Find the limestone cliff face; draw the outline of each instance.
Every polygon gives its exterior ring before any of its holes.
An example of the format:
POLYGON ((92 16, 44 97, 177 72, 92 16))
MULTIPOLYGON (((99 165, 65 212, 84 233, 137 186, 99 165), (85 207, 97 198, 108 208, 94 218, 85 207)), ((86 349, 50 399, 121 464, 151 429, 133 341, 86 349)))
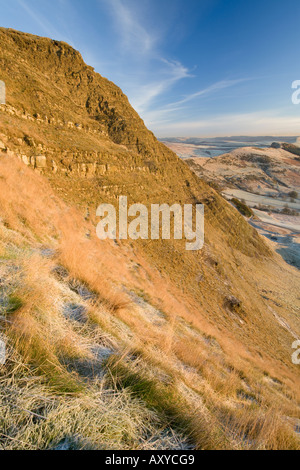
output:
POLYGON ((5 81, 8 92, 8 104, 42 121, 47 121, 53 124, 66 124, 69 128, 73 127, 91 129, 103 136, 108 136, 114 143, 123 144, 142 153, 151 155, 162 148, 153 135, 145 127, 142 120, 130 105, 127 98, 117 86, 97 73, 90 67, 85 64, 79 52, 75 50, 67 44, 14 31, 0 28, 0 58, 1 78, 5 81))

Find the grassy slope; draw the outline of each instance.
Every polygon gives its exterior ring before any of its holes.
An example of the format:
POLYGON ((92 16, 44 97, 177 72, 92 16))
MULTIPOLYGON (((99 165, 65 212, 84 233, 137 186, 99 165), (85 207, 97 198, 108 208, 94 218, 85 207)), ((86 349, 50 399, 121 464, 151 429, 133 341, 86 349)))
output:
MULTIPOLYGON (((113 386, 118 396, 131 390, 146 413, 155 413, 150 419, 154 435, 161 428, 174 426, 178 433, 190 434, 197 447, 241 447, 249 445, 270 447, 297 446, 291 433, 285 429, 284 416, 297 416, 298 370, 290 363, 292 333, 282 326, 284 320, 294 332, 300 332, 296 306, 300 275, 274 255, 265 243, 234 209, 195 175, 147 131, 118 88, 89 69, 69 46, 0 29, 1 49, 0 61, 8 90, 8 107, 1 110, 0 135, 12 151, 30 156, 41 152, 56 161, 59 170, 55 175, 48 168, 45 172, 53 189, 46 188, 44 179, 10 157, 2 157, 1 215, 4 223, 2 238, 4 267, 19 266, 27 281, 12 287, 12 296, 22 301, 12 314, 12 326, 7 333, 22 360, 37 367, 37 375, 45 375, 59 397, 61 407, 68 402, 63 393, 73 393, 82 398, 82 377, 87 380, 85 372, 70 376, 61 357, 80 356, 91 361, 90 343, 95 329, 117 343, 118 354, 109 358, 105 388, 113 386), (129 193, 130 202, 206 202, 206 247, 199 253, 186 253, 182 242, 125 243, 118 247, 100 242, 94 237, 94 209, 102 201, 114 201, 117 195, 129 193), (56 334, 45 335, 44 322, 52 327, 49 331, 64 330, 63 308, 65 300, 61 290, 68 289, 73 281, 84 283, 96 294, 88 305, 88 325, 78 332, 72 325, 69 338, 56 342, 56 334), (55 313, 51 313, 51 288, 45 290, 44 315, 30 293, 35 292, 36 299, 41 299, 40 284, 33 275, 45 271, 46 284, 54 282, 50 264, 65 266, 69 277, 56 280, 55 313), (96 161, 113 166, 104 175, 84 178, 71 169, 75 162, 96 161), (51 261, 35 252, 45 245, 55 250, 51 261), (69 129, 64 121, 80 122, 84 129, 69 129), (90 205, 91 220, 84 221, 82 215, 90 205), (33 117, 31 121, 18 114, 25 111, 33 117), (36 271, 32 274, 32 257, 36 257, 36 271), (88 230, 92 238, 84 237, 88 230)), ((142 437, 135 428, 134 444, 128 444, 122 434, 118 445, 138 446, 152 434, 149 428, 142 437)), ((93 436, 93 445, 103 445, 98 429, 93 436)), ((10 363, 3 382, 10 380, 15 369, 10 363)), ((41 446, 49 445, 47 424, 41 446)), ((128 410, 127 415, 133 419, 132 430, 135 426, 135 411, 128 410)), ((83 437, 89 441, 88 431, 81 430, 83 437)), ((62 435, 68 432, 61 426, 62 435)))

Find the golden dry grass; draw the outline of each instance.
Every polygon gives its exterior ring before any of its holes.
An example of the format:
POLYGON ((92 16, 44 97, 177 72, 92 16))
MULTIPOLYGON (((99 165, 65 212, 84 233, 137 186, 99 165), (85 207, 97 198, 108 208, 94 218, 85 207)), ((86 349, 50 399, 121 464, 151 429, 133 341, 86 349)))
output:
POLYGON ((134 251, 129 245, 117 247, 110 242, 100 242, 92 233, 93 228, 76 208, 70 208, 56 197, 43 177, 26 168, 15 158, 4 156, 0 159, 1 190, 0 195, 0 239, 1 273, 8 302, 3 310, 5 333, 8 337, 9 351, 7 365, 1 369, 0 392, 2 415, 0 421, 1 445, 6 448, 48 448, 69 439, 69 446, 79 448, 178 448, 190 445, 195 448, 262 449, 284 449, 299 448, 299 439, 293 430, 293 420, 299 419, 298 384, 294 370, 279 362, 275 353, 261 359, 251 343, 243 345, 234 332, 227 329, 228 323, 217 325, 207 319, 204 308, 195 308, 193 300, 154 268, 139 250, 134 251), (86 318, 82 323, 63 314, 66 304, 84 307, 86 318), (111 358, 99 368, 93 352, 95 345, 112 349, 111 358), (87 299, 81 295, 78 286, 91 294, 87 299), (135 292, 139 301, 129 293, 135 292), (139 266, 138 271, 131 266, 139 266))

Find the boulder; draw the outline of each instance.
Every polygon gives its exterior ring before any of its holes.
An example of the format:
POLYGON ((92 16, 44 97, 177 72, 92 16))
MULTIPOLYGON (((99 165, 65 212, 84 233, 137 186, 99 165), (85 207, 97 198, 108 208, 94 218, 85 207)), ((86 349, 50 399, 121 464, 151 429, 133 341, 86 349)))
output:
POLYGON ((88 163, 86 164, 87 172, 87 177, 90 178, 94 177, 96 173, 97 164, 95 163, 88 163))
POLYGON ((28 156, 26 155, 21 155, 21 159, 23 163, 27 166, 31 165, 30 164, 30 160, 28 156))
POLYGON ((98 165, 97 168, 97 173, 100 175, 104 175, 106 172, 106 165, 102 164, 100 165, 98 165))
POLYGON ((52 172, 56 174, 58 170, 58 167, 55 161, 53 159, 52 162, 52 172))

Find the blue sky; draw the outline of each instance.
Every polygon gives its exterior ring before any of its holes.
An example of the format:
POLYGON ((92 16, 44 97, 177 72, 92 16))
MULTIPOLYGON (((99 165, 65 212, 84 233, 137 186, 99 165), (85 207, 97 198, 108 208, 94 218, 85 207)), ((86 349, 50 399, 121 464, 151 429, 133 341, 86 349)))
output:
POLYGON ((300 79, 299 57, 300 53, 300 0, 70 0, 0 0, 0 25, 68 42, 82 53, 84 60, 102 75, 113 81, 122 88, 147 125, 158 137, 169 136, 281 135, 300 135, 300 106, 292 103, 292 82, 300 79))

